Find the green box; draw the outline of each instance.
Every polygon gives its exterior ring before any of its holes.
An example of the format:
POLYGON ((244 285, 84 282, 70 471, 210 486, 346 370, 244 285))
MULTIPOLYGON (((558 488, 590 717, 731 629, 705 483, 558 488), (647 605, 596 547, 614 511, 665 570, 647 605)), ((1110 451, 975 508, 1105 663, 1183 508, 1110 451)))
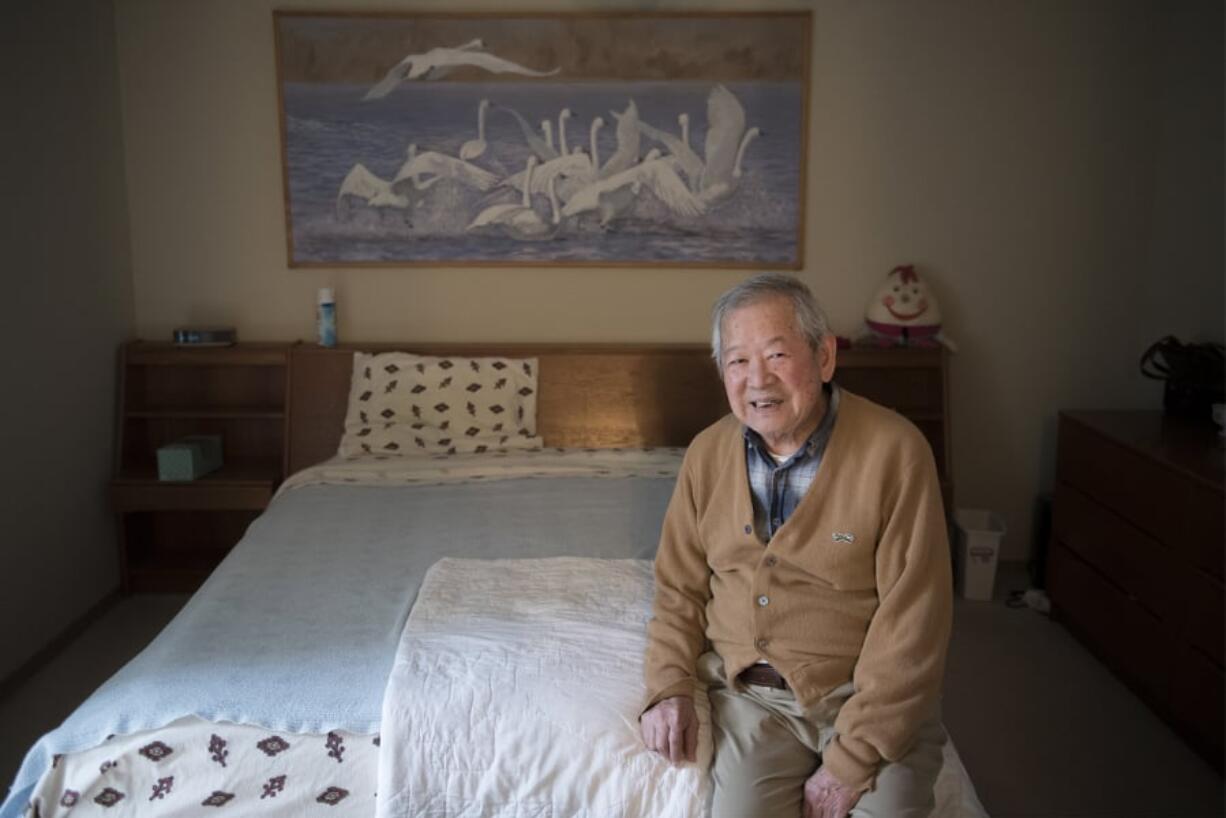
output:
POLYGON ((222 435, 192 435, 163 446, 157 449, 158 478, 163 481, 184 481, 193 480, 222 467, 222 435))

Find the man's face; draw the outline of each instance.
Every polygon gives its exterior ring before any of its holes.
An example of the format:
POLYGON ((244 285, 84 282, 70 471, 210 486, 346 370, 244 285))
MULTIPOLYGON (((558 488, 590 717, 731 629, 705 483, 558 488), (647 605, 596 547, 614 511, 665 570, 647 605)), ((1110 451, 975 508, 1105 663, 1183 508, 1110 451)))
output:
POLYGON ((832 377, 835 365, 835 338, 829 334, 816 350, 812 350, 796 325, 793 307, 785 297, 775 297, 745 306, 726 314, 721 331, 723 381, 732 413, 745 425, 757 432, 774 455, 790 455, 801 447, 820 422, 826 407, 821 385, 832 377))

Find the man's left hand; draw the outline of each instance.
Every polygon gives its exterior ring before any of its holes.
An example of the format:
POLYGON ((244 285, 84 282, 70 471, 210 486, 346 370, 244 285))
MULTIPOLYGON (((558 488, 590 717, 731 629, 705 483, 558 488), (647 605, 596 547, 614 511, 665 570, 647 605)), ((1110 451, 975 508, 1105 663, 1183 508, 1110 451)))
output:
POLYGON ((845 818, 859 799, 859 792, 846 787, 830 774, 822 766, 806 782, 803 790, 804 798, 803 818, 845 818))

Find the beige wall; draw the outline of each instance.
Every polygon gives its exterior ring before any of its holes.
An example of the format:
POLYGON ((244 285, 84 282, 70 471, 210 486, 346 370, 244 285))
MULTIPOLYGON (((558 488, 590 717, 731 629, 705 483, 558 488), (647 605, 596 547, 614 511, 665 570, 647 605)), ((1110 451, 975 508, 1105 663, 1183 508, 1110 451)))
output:
MULTIPOLYGON (((942 296, 948 331, 962 351, 952 360, 955 476, 959 505, 1000 509, 1010 525, 1005 556, 1026 557, 1033 497, 1050 482, 1055 412, 1061 407, 1158 406, 1160 389, 1136 376, 1136 360, 1148 340, 1165 332, 1222 336, 1221 69, 1221 8, 1207 1, 1172 15, 1165 3, 1109 0, 988 3, 970 0, 815 2, 805 279, 820 294, 839 333, 856 334, 864 305, 884 275, 897 263, 915 262, 942 296), (1205 112, 1216 113, 1216 130, 1202 133, 1205 112)), ((247 339, 311 338, 315 289, 326 284, 337 288, 343 338, 354 340, 703 341, 710 301, 746 271, 628 269, 287 269, 271 19, 272 0, 174 2, 119 0, 116 15, 129 191, 136 325, 144 337, 163 338, 179 323, 230 323, 247 339)), ((555 0, 516 7, 566 11, 608 7, 607 3, 555 0)), ((295 8, 369 9, 361 0, 294 3, 295 8)), ((455 2, 390 2, 381 8, 456 9, 455 2)), ((727 2, 702 4, 701 8, 747 7, 727 2)))
POLYGON ((107 505, 106 482, 110 476, 114 415, 116 346, 132 331, 133 315, 112 3, 87 0, 59 0, 6 8, 0 31, 0 82, 5 122, 0 128, 0 166, 6 187, 0 218, 4 249, 0 368, 5 398, 0 405, 0 560, 0 680, 118 585, 114 522, 107 505))

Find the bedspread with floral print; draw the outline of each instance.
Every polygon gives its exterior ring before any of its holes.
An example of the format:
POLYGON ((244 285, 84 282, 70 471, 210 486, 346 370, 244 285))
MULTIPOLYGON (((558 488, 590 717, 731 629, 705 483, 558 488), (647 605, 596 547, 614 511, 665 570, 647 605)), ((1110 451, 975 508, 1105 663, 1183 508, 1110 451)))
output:
POLYGON ((58 816, 143 816, 167 818, 208 815, 279 816, 370 816, 374 810, 379 736, 335 731, 325 735, 276 732, 258 727, 183 718, 157 731, 110 737, 104 744, 89 751, 58 756, 33 792, 25 812, 26 818, 54 818, 58 816))

